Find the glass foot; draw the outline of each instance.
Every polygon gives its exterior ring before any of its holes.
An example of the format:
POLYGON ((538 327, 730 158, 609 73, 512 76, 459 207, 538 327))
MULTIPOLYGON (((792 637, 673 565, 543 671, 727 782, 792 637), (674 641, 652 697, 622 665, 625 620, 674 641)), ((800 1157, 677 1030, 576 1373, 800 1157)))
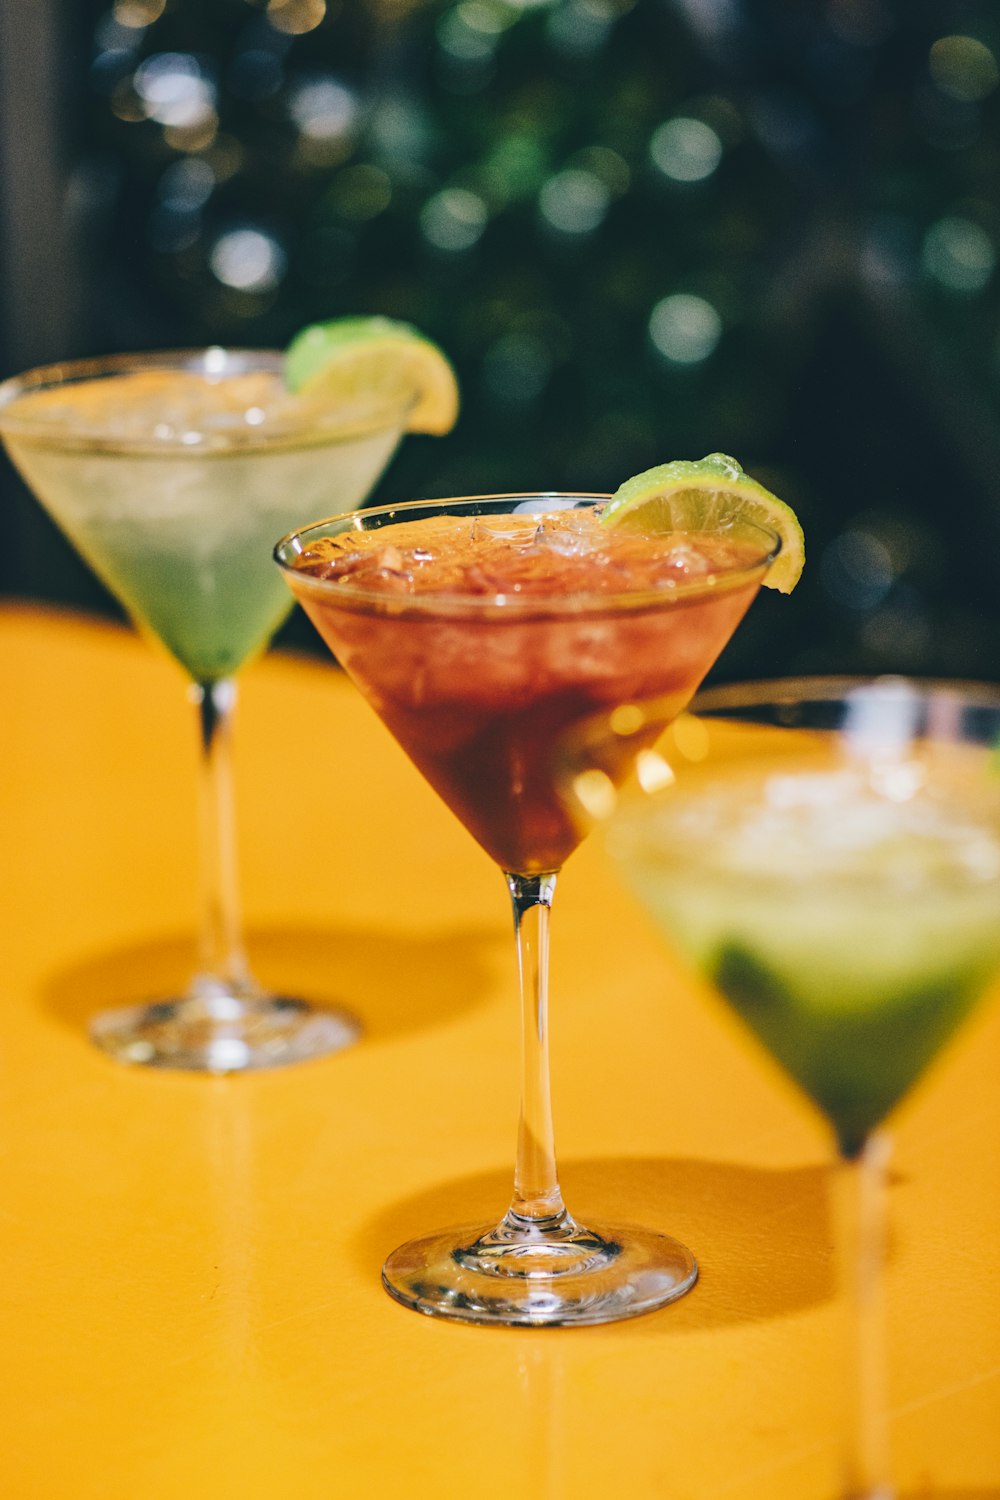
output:
POLYGON ((115 1010, 95 1016, 88 1027, 93 1042, 121 1063, 219 1074, 273 1068, 323 1056, 351 1045, 360 1035, 361 1025, 345 1011, 314 1007, 304 1001, 259 993, 245 994, 214 987, 212 992, 115 1010))
POLYGON ((585 1229, 568 1217, 556 1232, 511 1231, 508 1218, 499 1227, 487 1230, 477 1227, 455 1229, 404 1244, 387 1258, 381 1275, 389 1295, 404 1305, 425 1314, 463 1322, 515 1326, 553 1326, 599 1324, 634 1317, 666 1305, 690 1290, 698 1276, 697 1264, 687 1248, 666 1235, 627 1224, 585 1229))

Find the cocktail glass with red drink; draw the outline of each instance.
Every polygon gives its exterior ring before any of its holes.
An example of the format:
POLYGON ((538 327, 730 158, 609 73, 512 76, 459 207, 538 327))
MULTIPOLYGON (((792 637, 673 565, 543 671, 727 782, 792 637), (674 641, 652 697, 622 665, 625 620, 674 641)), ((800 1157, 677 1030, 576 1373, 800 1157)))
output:
POLYGON ((581 1225, 565 1208, 556 1173, 548 1065, 547 972, 549 914, 558 872, 582 835, 561 798, 554 756, 569 726, 601 709, 657 697, 664 723, 685 706, 746 612, 780 546, 772 531, 728 516, 698 531, 603 527, 604 496, 521 494, 422 502, 354 512, 310 526, 283 539, 275 551, 290 587, 334 653, 414 763, 503 872, 513 906, 522 999, 522 1098, 512 1204, 498 1225, 458 1227, 406 1244, 388 1256, 382 1278, 392 1297, 421 1312, 466 1322, 535 1325, 600 1323, 636 1315, 670 1302, 694 1285, 698 1269, 689 1251, 664 1233, 629 1225, 581 1225))

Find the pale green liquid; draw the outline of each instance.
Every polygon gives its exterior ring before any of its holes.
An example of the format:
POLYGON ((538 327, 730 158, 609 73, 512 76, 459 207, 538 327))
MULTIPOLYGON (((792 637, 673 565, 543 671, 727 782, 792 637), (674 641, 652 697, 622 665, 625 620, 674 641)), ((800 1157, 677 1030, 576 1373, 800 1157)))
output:
POLYGON ((747 814, 750 786, 716 787, 674 806, 669 798, 626 819, 611 840, 628 879, 664 931, 689 956, 831 1120, 844 1153, 851 1156, 912 1085, 1000 967, 1000 821, 966 804, 953 808, 922 795, 898 805, 843 784, 826 805, 771 807, 761 816, 747 814))
POLYGON ((401 424, 384 430, 326 439, 313 432, 280 445, 218 446, 210 452, 185 451, 174 444, 162 454, 62 444, 7 433, 7 447, 24 478, 77 549, 138 624, 155 633, 195 681, 207 683, 232 674, 252 654, 262 649, 292 607, 293 600, 270 553, 279 536, 306 522, 360 506, 400 440, 401 424))

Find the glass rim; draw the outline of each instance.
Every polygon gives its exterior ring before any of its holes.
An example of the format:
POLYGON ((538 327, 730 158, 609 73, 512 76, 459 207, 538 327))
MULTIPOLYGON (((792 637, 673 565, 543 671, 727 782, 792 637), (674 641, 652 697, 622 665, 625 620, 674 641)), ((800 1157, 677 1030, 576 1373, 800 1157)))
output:
POLYGON ((780 717, 780 710, 857 703, 862 694, 869 704, 880 702, 904 712, 948 703, 969 711, 995 714, 1000 728, 1000 684, 968 679, 929 678, 888 674, 813 675, 751 680, 712 686, 698 691, 678 713, 676 699, 666 695, 631 700, 585 715, 567 735, 561 760, 565 774, 570 780, 589 768, 586 760, 596 749, 602 756, 639 742, 652 731, 656 742, 681 719, 688 718, 747 725, 812 731, 815 726, 780 717), (759 711, 775 710, 772 718, 766 720, 759 711))
MULTIPOLYGON (((382 606, 397 614, 453 613, 476 616, 516 614, 520 616, 578 614, 673 604, 731 590, 748 584, 774 561, 782 545, 777 533, 755 522, 738 520, 739 527, 767 539, 768 547, 751 563, 722 567, 698 579, 659 588, 608 593, 589 592, 516 595, 502 593, 477 596, 447 591, 394 596, 386 592, 317 577, 295 567, 289 558, 303 552, 303 540, 336 526, 335 536, 349 530, 380 529, 360 524, 366 519, 399 516, 400 521, 455 507, 489 507, 501 515, 516 509, 509 502, 561 501, 554 509, 595 508, 611 500, 611 494, 584 491, 554 490, 550 491, 517 491, 423 499, 373 507, 363 507, 315 521, 289 532, 276 543, 272 554, 277 565, 303 589, 343 602, 347 607, 382 606)), ((716 526, 705 531, 725 532, 728 528, 716 526)))
MULTIPOLYGON (((661 791, 673 802, 680 763, 699 776, 708 770, 715 784, 726 782, 742 793, 746 784, 732 778, 734 767, 758 775, 760 767, 776 766, 761 740, 731 761, 726 743, 717 762, 706 759, 707 743, 676 757, 657 748, 676 722, 687 716, 718 727, 786 732, 813 737, 818 731, 839 739, 844 731, 837 726, 755 715, 754 710, 836 705, 897 709, 910 746, 967 744, 978 748, 984 765, 992 766, 1000 723, 1000 684, 967 679, 917 677, 904 674, 861 674, 853 675, 813 675, 754 680, 711 687, 695 695, 681 714, 659 717, 670 705, 666 698, 655 698, 586 717, 568 737, 562 756, 564 799, 591 824, 615 822, 614 838, 628 839, 634 847, 658 847, 643 811, 661 791), (639 754, 651 757, 639 774, 608 790, 607 761, 591 763, 594 750, 605 758, 612 748, 622 749, 651 727, 656 731, 654 743, 640 746, 639 754), (594 771, 606 780, 584 792, 585 779, 594 771), (934 710, 947 704, 962 711, 960 719, 934 710)), ((683 840, 684 866, 692 876, 716 871, 714 838, 701 845, 683 840)), ((723 870, 727 880, 735 885, 784 886, 785 878, 755 866, 754 870, 723 870)), ((823 880, 837 884, 866 882, 867 877, 854 868, 847 872, 824 871, 823 880)), ((854 747, 864 747, 870 733, 883 727, 878 719, 870 726, 859 720, 854 747)), ((876 754, 883 744, 894 750, 898 743, 892 734, 883 743, 876 731, 869 746, 876 754)), ((1000 808, 1000 781, 989 774, 992 804, 1000 808)), ((885 882, 880 875, 870 880, 873 889, 884 890, 885 882)), ((976 785, 976 798, 982 800, 983 789, 976 785)))
POLYGON ((284 351, 272 348, 210 345, 83 357, 37 365, 5 379, 0 385, 0 434, 49 448, 110 454, 204 458, 299 447, 325 446, 397 429, 402 436, 416 399, 410 394, 380 392, 352 403, 347 413, 335 403, 325 409, 321 401, 303 399, 301 407, 268 426, 233 429, 230 441, 219 441, 219 433, 200 434, 202 440, 194 443, 186 433, 155 437, 151 430, 134 436, 106 429, 100 423, 85 428, 19 415, 11 409, 17 398, 39 391, 148 371, 184 371, 205 376, 210 381, 228 374, 283 373, 284 351))
POLYGON ((970 705, 1000 709, 1000 684, 982 680, 912 676, 905 673, 882 673, 878 674, 822 674, 751 680, 710 686, 698 692, 685 711, 692 714, 717 712, 721 710, 837 701, 860 691, 898 695, 903 691, 909 691, 922 701, 937 697, 957 698, 970 705))

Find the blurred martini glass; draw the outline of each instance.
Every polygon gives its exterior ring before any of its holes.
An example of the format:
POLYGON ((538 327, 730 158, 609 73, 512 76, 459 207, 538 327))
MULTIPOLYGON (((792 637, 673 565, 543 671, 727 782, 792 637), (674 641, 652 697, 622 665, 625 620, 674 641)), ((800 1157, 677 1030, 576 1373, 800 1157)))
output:
POLYGON ((886 1500, 894 1493, 888 1478, 878 1302, 887 1143, 882 1124, 927 1068, 1000 969, 1000 692, 989 686, 880 680, 800 679, 710 690, 654 742, 663 706, 636 700, 574 732, 567 757, 576 804, 589 818, 607 822, 607 843, 626 880, 671 941, 690 959, 824 1114, 836 1138, 845 1181, 842 1190, 855 1312, 854 1401, 843 1453, 842 1495, 848 1500, 886 1500), (624 794, 616 783, 629 762, 638 774, 624 794))
POLYGON ((354 1038, 357 1025, 342 1013, 264 991, 248 970, 239 920, 228 734, 235 697, 233 673, 265 646, 292 603, 269 558, 273 537, 310 509, 361 504, 410 424, 413 396, 403 391, 353 392, 345 400, 286 391, 280 352, 208 350, 121 356, 39 368, 0 385, 0 434, 17 468, 52 517, 139 627, 166 646, 190 678, 202 749, 202 922, 198 970, 184 995, 100 1014, 90 1025, 96 1042, 121 1061, 173 1068, 226 1071, 275 1066, 335 1050, 354 1038))

